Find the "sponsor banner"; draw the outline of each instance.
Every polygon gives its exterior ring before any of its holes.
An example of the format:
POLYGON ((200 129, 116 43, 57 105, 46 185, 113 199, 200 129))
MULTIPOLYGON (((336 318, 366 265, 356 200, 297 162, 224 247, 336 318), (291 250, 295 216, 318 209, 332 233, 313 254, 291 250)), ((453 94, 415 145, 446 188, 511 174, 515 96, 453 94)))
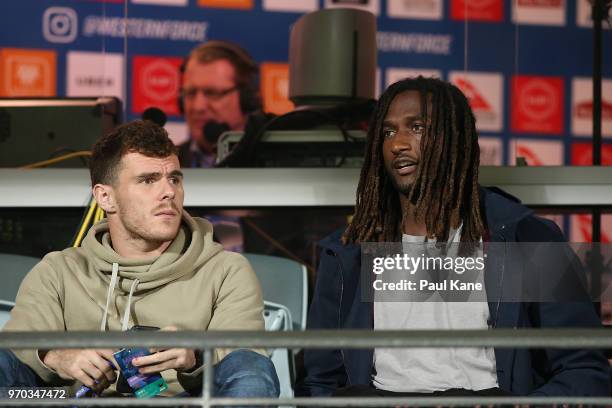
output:
POLYGON ((274 11, 297 12, 308 12, 318 10, 319 6, 319 0, 263 0, 263 10, 274 11))
POLYGON ((389 52, 393 52, 421 54, 444 55, 451 55, 452 35, 445 35, 421 33, 386 32, 380 31, 377 34, 377 43, 378 51, 389 52))
POLYGON ((243 10, 253 9, 254 5, 254 0, 198 0, 197 2, 198 6, 205 7, 221 8, 238 9, 245 9, 243 10))
POLYGON ((187 6, 188 4, 188 0, 131 0, 132 3, 137 4, 155 5, 172 6, 187 6))
POLYGON ((386 85, 387 87, 392 84, 406 78, 422 76, 428 78, 442 78, 442 73, 440 70, 432 69, 406 68, 401 68, 391 67, 386 70, 386 85))
POLYGON ((168 115, 180 115, 177 104, 180 85, 180 79, 179 70, 184 58, 175 57, 136 56, 133 58, 132 77, 132 112, 137 115, 150 107, 157 107, 163 111, 168 115))
MULTIPOLYGON (((578 27, 593 28, 592 13, 592 8, 591 4, 592 0, 576 0, 576 24, 578 27)), ((611 29, 612 27, 604 22, 602 25, 603 29, 611 29)))
MULTIPOLYGON (((570 242, 592 242, 592 218, 590 214, 580 214, 570 216, 570 242)), ((608 214, 601 215, 601 243, 612 243, 612 215, 608 214)))
POLYGON ((380 7, 380 0, 325 0, 324 5, 325 8, 355 8, 363 10, 368 11, 376 15, 380 14, 379 13, 380 7))
POLYGON ((84 21, 82 34, 86 37, 92 37, 97 36, 101 37, 124 38, 157 40, 203 42, 207 39, 208 22, 196 21, 174 20, 160 20, 140 18, 105 17, 101 16, 91 15, 86 17, 84 21))
POLYGON ((164 127, 168 133, 169 137, 175 145, 179 145, 189 140, 188 128, 185 122, 167 122, 164 127))
MULTIPOLYGON (((591 166, 593 161, 593 148, 591 143, 572 143, 571 150, 571 164, 579 166, 591 166)), ((608 144, 606 145, 602 145, 601 160, 602 165, 612 165, 612 145, 608 144)))
POLYGON ((24 97, 28 96, 41 97, 47 97, 56 96, 56 51, 29 49, 5 48, 0 50, 0 73, 2 77, 0 83, 0 96, 7 97, 24 97))
POLYGON ((264 111, 278 114, 282 114, 293 110, 295 105, 288 99, 289 87, 289 65, 286 63, 265 62, 260 65, 261 79, 261 89, 264 111))
POLYGON ((513 131, 529 133, 559 134, 563 133, 563 107, 564 99, 563 79, 558 77, 523 76, 519 75, 512 78, 511 127, 513 131))
POLYGON ((513 22, 521 24, 545 25, 558 26, 564 26, 566 23, 566 4, 565 0, 512 0, 512 18, 513 22))
MULTIPOLYGON (((572 78, 572 115, 571 120, 572 134, 580 136, 591 136, 593 131, 593 124, 592 119, 593 109, 592 80, 589 78, 572 78)), ((605 137, 612 137, 612 79, 604 79, 602 82, 602 135, 605 137)))
POLYGON ((516 165, 517 158, 524 159, 529 166, 558 166, 563 164, 564 154, 564 149, 561 141, 546 141, 519 139, 510 140, 509 151, 509 165, 516 165))
POLYGON ((503 0, 451 0, 450 7, 451 7, 450 14, 452 19, 457 20, 469 20, 489 22, 502 22, 504 18, 504 7, 503 0))
POLYGON ((49 7, 44 12, 42 18, 42 32, 43 36, 47 42, 64 44, 73 42, 76 38, 78 34, 78 15, 74 9, 67 7, 49 7))
POLYGON ((387 0, 387 13, 389 17, 400 18, 436 20, 443 20, 443 0, 387 0))
POLYGON ((478 139, 480 150, 480 165, 487 166, 501 166, 503 161, 503 143, 500 138, 492 137, 486 137, 480 136, 478 139))
POLYGON ((114 96, 120 98, 125 104, 124 85, 124 58, 122 54, 116 53, 102 53, 73 51, 67 53, 67 78, 66 82, 67 86, 66 95, 71 97, 92 96, 114 96))
POLYGON ((476 126, 479 131, 488 131, 501 132, 503 129, 503 74, 493 73, 467 72, 451 71, 449 75, 449 80, 459 88, 465 94, 468 99, 476 117, 476 126))

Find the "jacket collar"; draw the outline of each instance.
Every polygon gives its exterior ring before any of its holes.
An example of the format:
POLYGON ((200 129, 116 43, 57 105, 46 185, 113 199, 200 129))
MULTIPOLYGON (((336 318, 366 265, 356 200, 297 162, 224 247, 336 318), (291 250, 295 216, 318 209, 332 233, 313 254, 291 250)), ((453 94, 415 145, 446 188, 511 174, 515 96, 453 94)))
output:
POLYGON ((513 235, 510 235, 509 231, 514 231, 518 223, 523 219, 534 213, 532 210, 522 205, 519 199, 496 187, 479 187, 479 191, 481 203, 481 211, 483 215, 488 235, 491 241, 496 241, 500 239, 513 241, 513 235))

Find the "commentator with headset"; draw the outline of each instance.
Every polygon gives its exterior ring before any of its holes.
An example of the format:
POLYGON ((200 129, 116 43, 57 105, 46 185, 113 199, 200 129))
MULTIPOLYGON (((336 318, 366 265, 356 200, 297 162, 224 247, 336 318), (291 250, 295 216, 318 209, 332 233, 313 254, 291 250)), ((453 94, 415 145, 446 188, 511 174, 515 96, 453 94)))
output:
POLYGON ((258 65, 245 50, 234 44, 225 41, 213 40, 200 45, 194 48, 181 66, 181 89, 179 99, 179 107, 186 120, 190 136, 190 140, 179 146, 179 159, 182 167, 211 167, 215 165, 217 139, 226 130, 244 130, 248 119, 248 115, 261 109, 261 103, 257 89, 258 65))

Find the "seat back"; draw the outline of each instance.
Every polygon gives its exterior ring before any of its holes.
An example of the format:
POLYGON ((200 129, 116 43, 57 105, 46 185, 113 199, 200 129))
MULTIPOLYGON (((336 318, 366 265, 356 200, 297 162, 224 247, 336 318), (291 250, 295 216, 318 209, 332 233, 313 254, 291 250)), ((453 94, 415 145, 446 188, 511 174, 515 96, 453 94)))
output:
POLYGON ((14 301, 21 282, 26 275, 40 260, 39 258, 5 253, 0 253, 0 276, 2 280, 2 284, 0 286, 0 299, 10 301, 14 301))
MULTIPOLYGON (((307 297, 308 292, 307 281, 307 271, 304 265, 288 259, 273 256, 254 254, 243 254, 251 264, 260 282, 262 288, 264 301, 264 318, 267 331, 304 330, 306 325, 307 297)), ((293 386, 295 379, 295 373, 294 356, 292 351, 284 348, 269 349, 271 359, 278 374, 281 389, 280 398, 289 398, 294 396, 293 386)))
POLYGON ((9 319, 10 317, 10 312, 12 309, 14 305, 14 303, 9 301, 0 300, 0 332, 4 326, 9 319))
POLYGON ((289 309, 293 323, 293 330, 305 330, 306 324, 308 285, 307 270, 305 266, 295 261, 288 259, 274 256, 244 253, 244 255, 251 264, 260 282, 262 288, 264 300, 282 305, 289 309))

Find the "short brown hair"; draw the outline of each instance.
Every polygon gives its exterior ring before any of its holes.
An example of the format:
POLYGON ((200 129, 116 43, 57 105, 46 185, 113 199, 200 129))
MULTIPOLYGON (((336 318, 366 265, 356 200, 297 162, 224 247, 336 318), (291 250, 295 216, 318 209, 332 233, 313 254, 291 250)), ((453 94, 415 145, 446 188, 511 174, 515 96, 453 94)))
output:
POLYGON ((235 80, 237 85, 242 88, 252 86, 259 71, 258 65, 248 53, 248 52, 236 44, 225 41, 217 40, 211 40, 198 46, 192 50, 187 58, 181 67, 181 74, 185 71, 187 62, 192 59, 196 60, 199 63, 211 63, 218 60, 228 60, 235 70, 235 80))
POLYGON ((163 158, 177 154, 177 149, 169 138, 166 129, 148 120, 136 120, 122 125, 100 138, 92 148, 92 156, 90 164, 90 173, 92 186, 99 184, 112 184, 116 183, 121 158, 128 153, 138 153, 150 157, 163 158))

